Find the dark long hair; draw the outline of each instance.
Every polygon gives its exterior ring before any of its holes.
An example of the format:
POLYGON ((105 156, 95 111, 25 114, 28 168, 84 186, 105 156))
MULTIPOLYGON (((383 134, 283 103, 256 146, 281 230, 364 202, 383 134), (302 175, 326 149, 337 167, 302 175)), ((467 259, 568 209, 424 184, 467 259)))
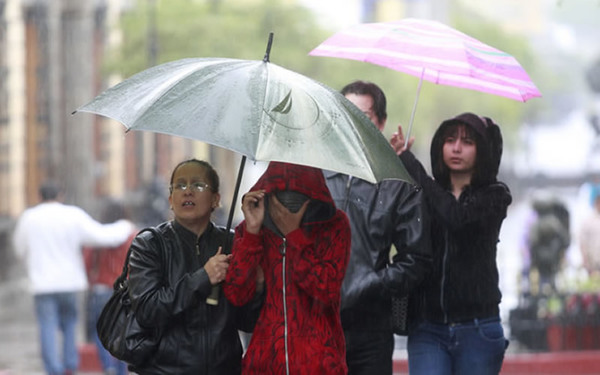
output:
POLYGON ((433 175, 436 181, 446 189, 450 189, 450 172, 443 160, 443 146, 447 135, 455 130, 456 126, 463 125, 466 127, 467 134, 475 140, 476 148, 476 159, 474 172, 471 181, 471 186, 476 187, 490 184, 496 182, 502 154, 503 144, 502 136, 499 127, 489 117, 481 117, 472 113, 464 113, 451 119, 446 120, 440 124, 433 138, 430 151, 432 170, 433 175))

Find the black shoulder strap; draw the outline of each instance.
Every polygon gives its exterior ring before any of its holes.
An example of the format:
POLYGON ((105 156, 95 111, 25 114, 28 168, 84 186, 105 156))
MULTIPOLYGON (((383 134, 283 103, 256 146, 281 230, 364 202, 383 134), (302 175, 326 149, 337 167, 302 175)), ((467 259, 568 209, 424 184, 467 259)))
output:
MULTIPOLYGON (((130 246, 126 255, 121 275, 114 281, 113 288, 116 290, 122 286, 127 277, 128 271, 129 260, 132 250, 133 246, 130 246)), ((153 227, 146 227, 138 232, 136 236, 138 236, 142 233, 148 231, 152 232, 159 242, 161 255, 165 248, 165 245, 163 237, 161 232, 157 228, 153 227)))

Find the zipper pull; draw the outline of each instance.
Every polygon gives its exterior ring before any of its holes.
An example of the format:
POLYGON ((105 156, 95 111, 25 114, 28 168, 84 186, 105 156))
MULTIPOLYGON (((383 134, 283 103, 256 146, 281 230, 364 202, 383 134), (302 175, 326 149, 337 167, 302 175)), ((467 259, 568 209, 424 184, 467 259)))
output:
POLYGON ((280 254, 284 256, 286 255, 286 239, 287 238, 283 237, 283 241, 280 247, 280 254))

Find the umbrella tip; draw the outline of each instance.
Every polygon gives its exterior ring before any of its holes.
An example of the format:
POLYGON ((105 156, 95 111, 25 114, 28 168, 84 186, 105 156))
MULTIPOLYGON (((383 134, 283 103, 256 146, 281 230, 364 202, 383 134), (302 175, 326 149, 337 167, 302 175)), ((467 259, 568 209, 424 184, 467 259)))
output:
POLYGON ((270 32, 266 51, 265 55, 263 59, 263 62, 269 62, 271 46, 272 46, 273 36, 273 32, 270 32))

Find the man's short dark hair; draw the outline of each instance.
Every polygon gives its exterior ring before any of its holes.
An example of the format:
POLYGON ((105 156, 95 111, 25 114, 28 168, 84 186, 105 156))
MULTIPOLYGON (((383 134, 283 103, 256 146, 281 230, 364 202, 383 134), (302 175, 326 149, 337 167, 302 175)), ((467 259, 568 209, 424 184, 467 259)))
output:
POLYGON ((42 184, 39 190, 40 195, 42 200, 45 201, 53 200, 57 199, 58 196, 60 192, 60 188, 59 187, 55 182, 49 181, 42 184))
POLYGON ((341 91, 342 95, 352 94, 359 95, 367 95, 372 97, 373 101, 373 110, 378 120, 383 123, 387 118, 386 106, 387 106, 385 94, 379 86, 373 83, 360 80, 357 80, 346 85, 341 91))

